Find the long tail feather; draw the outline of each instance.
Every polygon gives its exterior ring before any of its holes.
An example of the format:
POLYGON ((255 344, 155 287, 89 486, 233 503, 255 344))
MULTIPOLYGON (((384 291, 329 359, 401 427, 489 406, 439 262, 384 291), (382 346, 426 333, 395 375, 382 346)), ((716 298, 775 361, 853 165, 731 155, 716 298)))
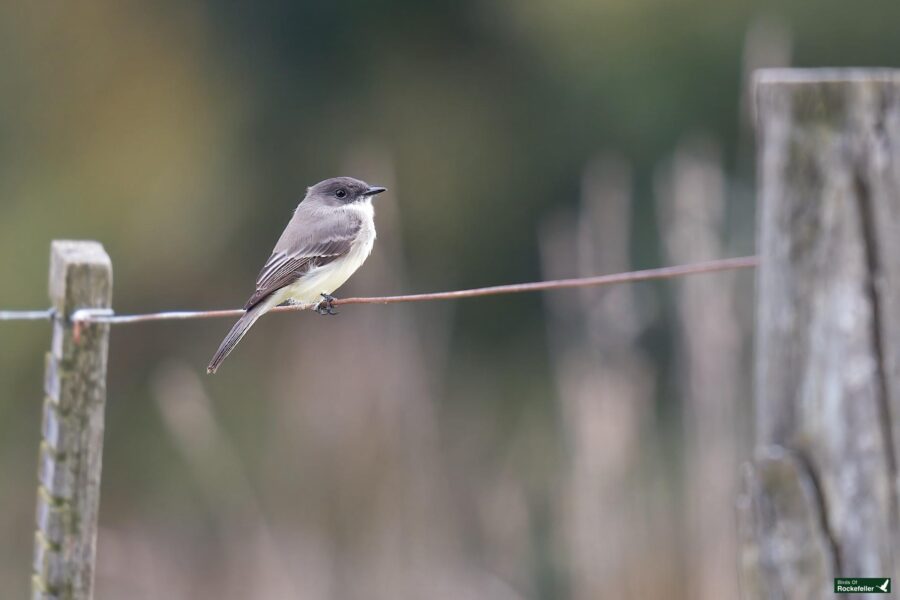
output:
POLYGON ((207 370, 208 374, 214 374, 220 365, 236 346, 255 322, 260 317, 271 307, 269 302, 264 301, 249 310, 237 321, 224 339, 208 365, 207 370))

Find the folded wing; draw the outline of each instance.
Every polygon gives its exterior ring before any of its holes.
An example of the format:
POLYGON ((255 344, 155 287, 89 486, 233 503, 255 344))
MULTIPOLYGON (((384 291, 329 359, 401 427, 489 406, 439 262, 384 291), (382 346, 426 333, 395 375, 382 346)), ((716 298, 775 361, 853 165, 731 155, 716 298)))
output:
POLYGON ((274 292, 295 282, 311 270, 325 265, 347 254, 357 238, 362 222, 358 215, 347 211, 333 212, 329 215, 308 213, 298 210, 279 241, 270 257, 261 270, 256 283, 256 290, 244 306, 247 311, 274 292))

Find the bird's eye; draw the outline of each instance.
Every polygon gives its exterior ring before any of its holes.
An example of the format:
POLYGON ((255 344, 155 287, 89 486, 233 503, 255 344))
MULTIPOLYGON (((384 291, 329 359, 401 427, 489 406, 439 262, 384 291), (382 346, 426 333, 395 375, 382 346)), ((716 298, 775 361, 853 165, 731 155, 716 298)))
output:
POLYGON ((347 193, 345 189, 340 189, 335 192, 336 197, 341 198, 347 197, 347 193))

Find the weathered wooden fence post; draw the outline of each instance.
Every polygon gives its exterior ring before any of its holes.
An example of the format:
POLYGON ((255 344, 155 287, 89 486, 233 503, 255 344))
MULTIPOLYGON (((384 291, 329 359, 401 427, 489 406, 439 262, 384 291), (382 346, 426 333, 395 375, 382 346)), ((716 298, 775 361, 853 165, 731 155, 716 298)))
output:
POLYGON ((739 511, 742 545, 742 582, 745 598, 831 598, 835 577, 889 577, 899 574, 897 445, 900 440, 900 70, 848 70, 776 70, 759 72, 756 82, 759 140, 759 253, 756 370, 756 454, 746 471, 739 511))
POLYGON ((83 324, 77 334, 69 317, 75 310, 86 308, 107 308, 111 307, 112 271, 110 260, 100 243, 87 241, 53 241, 51 248, 49 291, 56 314, 53 327, 52 347, 47 356, 43 413, 43 439, 40 447, 37 510, 32 585, 32 598, 89 600, 92 596, 102 455, 109 325, 83 324))

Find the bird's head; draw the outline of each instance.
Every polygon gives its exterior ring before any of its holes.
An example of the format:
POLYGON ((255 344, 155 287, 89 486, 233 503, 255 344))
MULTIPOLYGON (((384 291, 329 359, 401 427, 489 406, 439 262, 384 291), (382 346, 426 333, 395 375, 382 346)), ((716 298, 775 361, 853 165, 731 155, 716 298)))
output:
POLYGON ((386 187, 372 186, 363 181, 349 177, 337 177, 322 181, 308 188, 306 198, 313 199, 324 204, 335 206, 350 204, 369 199, 376 195, 386 191, 386 187))

